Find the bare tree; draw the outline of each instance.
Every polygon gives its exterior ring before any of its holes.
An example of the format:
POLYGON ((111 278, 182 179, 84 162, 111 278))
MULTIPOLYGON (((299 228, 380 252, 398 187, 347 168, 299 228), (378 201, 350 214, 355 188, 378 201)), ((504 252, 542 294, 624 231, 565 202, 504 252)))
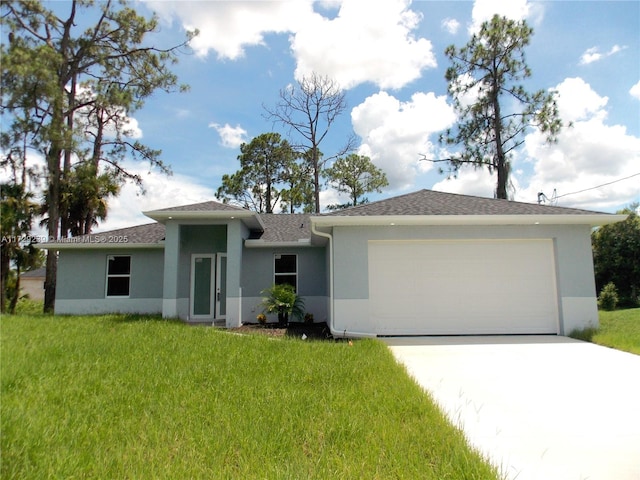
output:
POLYGON ((304 77, 295 85, 291 84, 280 91, 278 101, 273 109, 263 106, 267 114, 266 118, 289 127, 290 133, 295 132, 299 138, 299 143, 292 141, 292 146, 302 153, 308 152, 307 157, 313 172, 315 212, 320 213, 320 203, 319 199, 321 174, 325 163, 331 159, 344 154, 353 149, 354 137, 349 138, 346 145, 335 155, 323 159, 319 147, 327 135, 331 127, 339 116, 347 107, 344 92, 334 80, 329 77, 314 73, 304 77))

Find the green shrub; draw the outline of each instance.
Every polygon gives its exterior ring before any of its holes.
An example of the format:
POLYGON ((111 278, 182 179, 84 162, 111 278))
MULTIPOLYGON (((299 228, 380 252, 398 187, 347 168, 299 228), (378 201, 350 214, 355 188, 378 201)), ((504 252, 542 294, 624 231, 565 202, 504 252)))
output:
POLYGON ((588 327, 583 329, 575 329, 570 332, 568 336, 571 338, 588 342, 592 342, 594 335, 598 334, 598 329, 593 327, 588 327))
POLYGON ((42 314, 43 310, 43 301, 32 300, 26 296, 24 296, 18 300, 16 307, 16 314, 21 315, 38 315, 42 314))
POLYGON ((278 322, 282 324, 287 324, 290 316, 300 320, 304 317, 304 300, 298 295, 297 295, 293 286, 286 284, 276 284, 269 288, 262 291, 263 298, 261 304, 264 309, 264 312, 278 315, 278 322))
POLYGON ((609 311, 614 310, 618 304, 619 300, 618 292, 616 287, 613 282, 609 282, 602 289, 598 298, 598 304, 601 309, 609 311))

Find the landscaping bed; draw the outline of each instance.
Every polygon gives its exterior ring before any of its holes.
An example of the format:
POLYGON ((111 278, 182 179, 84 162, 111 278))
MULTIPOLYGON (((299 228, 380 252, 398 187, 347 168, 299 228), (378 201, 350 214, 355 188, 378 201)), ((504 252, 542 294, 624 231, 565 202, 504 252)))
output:
POLYGON ((246 334, 252 334, 263 335, 271 337, 288 337, 301 339, 318 340, 328 340, 333 339, 330 333, 328 326, 325 322, 318 323, 298 322, 291 322, 286 325, 282 325, 277 323, 268 323, 264 324, 254 323, 243 324, 241 327, 230 329, 231 332, 246 334))

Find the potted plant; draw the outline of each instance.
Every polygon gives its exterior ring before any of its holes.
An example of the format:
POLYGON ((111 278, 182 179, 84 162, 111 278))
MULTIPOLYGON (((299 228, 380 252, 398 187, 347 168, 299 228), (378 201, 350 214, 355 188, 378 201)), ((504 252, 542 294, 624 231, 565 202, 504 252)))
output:
POLYGON ((262 291, 263 298, 261 304, 264 309, 264 312, 278 315, 278 323, 282 325, 287 325, 290 317, 300 320, 304 317, 304 300, 298 295, 297 295, 293 286, 286 284, 277 284, 262 291))

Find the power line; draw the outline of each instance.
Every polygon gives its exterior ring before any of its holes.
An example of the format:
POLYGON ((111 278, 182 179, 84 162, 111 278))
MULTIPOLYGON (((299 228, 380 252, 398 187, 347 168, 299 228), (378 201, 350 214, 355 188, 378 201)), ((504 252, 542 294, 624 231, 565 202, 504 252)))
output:
POLYGON ((556 196, 555 199, 558 199, 566 196, 573 195, 596 189, 623 181, 640 175, 640 172, 639 172, 623 178, 622 178, 606 183, 578 191, 556 196))

